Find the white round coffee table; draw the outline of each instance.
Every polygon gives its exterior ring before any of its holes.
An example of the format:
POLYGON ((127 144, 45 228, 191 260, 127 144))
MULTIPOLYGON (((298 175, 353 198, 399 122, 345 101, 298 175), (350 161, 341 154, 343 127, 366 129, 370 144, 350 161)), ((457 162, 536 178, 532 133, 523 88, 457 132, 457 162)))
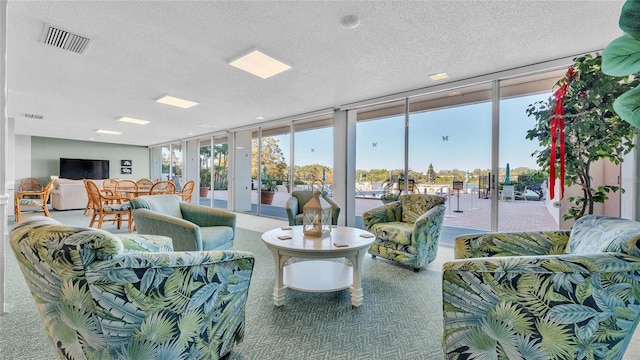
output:
POLYGON ((326 232, 323 237, 316 237, 304 236, 301 225, 274 229, 264 233, 261 238, 273 254, 275 265, 275 284, 273 294, 273 301, 276 306, 282 306, 284 302, 287 288, 301 291, 314 292, 325 292, 336 291, 348 288, 351 292, 352 306, 357 307, 362 304, 363 294, 360 278, 361 266, 365 255, 375 238, 372 234, 364 230, 344 226, 332 227, 330 232, 326 232), (312 260, 289 263, 291 257, 313 259, 312 260), (323 260, 322 259, 346 258, 348 263, 323 260))

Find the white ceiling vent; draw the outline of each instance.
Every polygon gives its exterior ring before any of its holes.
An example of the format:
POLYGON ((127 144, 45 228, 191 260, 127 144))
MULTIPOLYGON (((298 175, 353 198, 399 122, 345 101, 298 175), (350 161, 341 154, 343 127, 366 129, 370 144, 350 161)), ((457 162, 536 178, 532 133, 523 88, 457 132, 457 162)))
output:
POLYGON ((52 25, 45 23, 42 35, 41 42, 58 48, 74 52, 79 54, 83 54, 89 46, 91 42, 91 39, 56 27, 52 25))

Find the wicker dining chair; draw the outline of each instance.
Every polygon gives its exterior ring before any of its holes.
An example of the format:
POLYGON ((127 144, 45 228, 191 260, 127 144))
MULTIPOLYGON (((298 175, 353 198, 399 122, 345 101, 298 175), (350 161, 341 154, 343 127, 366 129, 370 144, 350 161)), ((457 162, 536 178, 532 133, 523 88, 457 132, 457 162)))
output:
POLYGON ((138 180, 137 183, 139 187, 150 187, 154 184, 153 181, 150 180, 146 178, 142 178, 138 180))
POLYGON ((192 197, 193 192, 195 187, 195 182, 193 181, 189 181, 184 184, 184 185, 181 192, 177 193, 181 196, 182 200, 186 202, 190 202, 192 197))
POLYGON ((124 180, 119 180, 116 184, 115 189, 115 193, 114 195, 122 198, 126 198, 130 199, 137 196, 138 185, 135 181, 126 179, 124 180))
POLYGON ((149 195, 167 194, 176 194, 176 190, 175 185, 172 181, 163 180, 165 181, 159 181, 155 183, 154 184, 151 188, 149 192, 149 195))
POLYGON ((103 184, 102 188, 104 192, 108 195, 115 195, 115 187, 119 180, 115 178, 109 178, 103 180, 103 184))
POLYGON ((39 180, 35 178, 29 177, 31 178, 25 178, 20 181, 19 190, 20 191, 40 191, 44 188, 43 187, 39 180))
POLYGON ((131 232, 133 219, 131 205, 128 198, 124 198, 117 196, 103 194, 95 182, 90 180, 85 179, 84 181, 91 204, 93 212, 89 227, 93 227, 93 226, 97 219, 97 228, 101 229, 104 221, 112 221, 116 223, 119 230, 123 221, 128 222, 128 231, 131 232))
POLYGON ((20 191, 15 194, 14 201, 14 214, 16 223, 20 222, 23 213, 39 212, 43 212, 45 216, 50 217, 47 204, 51 190, 53 186, 53 179, 51 179, 44 188, 28 191, 20 191))

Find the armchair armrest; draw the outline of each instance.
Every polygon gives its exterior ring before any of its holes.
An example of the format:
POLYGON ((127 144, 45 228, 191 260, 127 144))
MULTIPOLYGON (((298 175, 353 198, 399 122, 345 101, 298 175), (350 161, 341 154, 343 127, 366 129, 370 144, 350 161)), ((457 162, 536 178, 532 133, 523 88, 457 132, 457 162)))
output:
MULTIPOLYGON (((202 358, 220 358, 229 352, 234 342, 242 342, 244 331, 245 307, 255 259, 251 253, 236 251, 206 251, 204 252, 128 253, 107 261, 94 262, 87 267, 85 272, 89 290, 95 305, 95 315, 108 342, 115 348, 128 343, 130 348, 150 341, 148 336, 136 333, 136 329, 161 327, 163 339, 158 341, 172 345, 171 354, 177 358, 185 357, 196 348, 200 349, 202 358)), ((130 354, 123 357, 136 357, 130 354)))
POLYGON ((560 255, 466 259, 448 262, 443 265, 442 279, 444 320, 443 347, 445 358, 474 358, 490 352, 502 358, 621 358, 639 320, 637 284, 640 277, 640 259, 620 253, 602 253, 589 255, 560 255))
POLYGON ((167 215, 147 209, 140 208, 132 210, 138 232, 142 234, 148 234, 168 236, 172 239, 174 248, 178 250, 183 250, 187 249, 191 250, 202 249, 202 240, 200 230, 198 225, 187 220, 167 215))
POLYGON ((370 210, 363 213, 362 217, 364 225, 365 230, 369 230, 374 224, 380 223, 397 221, 401 221, 401 205, 400 201, 395 201, 370 210))
POLYGON ((436 205, 420 216, 418 218, 414 224, 414 227, 412 239, 412 245, 418 248, 426 246, 432 243, 435 243, 435 248, 431 251, 437 251, 438 240, 440 231, 442 227, 446 207, 443 205, 436 205))
POLYGON ((326 201, 331 205, 332 211, 332 225, 337 225, 338 220, 340 212, 340 208, 338 204, 331 197, 327 196, 323 196, 326 201))
POLYGON ((180 205, 181 212, 184 219, 194 223, 202 227, 217 226, 227 226, 233 228, 235 234, 236 220, 236 216, 234 213, 224 210, 207 207, 189 203, 181 202, 180 205))
POLYGON ((570 230, 563 230, 559 231, 514 232, 468 234, 457 236, 455 240, 454 250, 456 259, 484 257, 505 256, 534 256, 560 254, 564 253, 570 234, 570 230))
POLYGON ((291 196, 287 201, 285 205, 285 209, 287 214, 288 220, 290 225, 295 225, 295 218, 296 216, 299 212, 299 202, 296 196, 291 196))

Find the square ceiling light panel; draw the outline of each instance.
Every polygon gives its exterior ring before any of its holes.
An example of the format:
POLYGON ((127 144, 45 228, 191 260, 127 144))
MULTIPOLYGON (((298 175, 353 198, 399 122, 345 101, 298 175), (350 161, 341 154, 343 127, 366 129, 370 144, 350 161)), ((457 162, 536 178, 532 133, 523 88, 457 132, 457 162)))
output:
POLYGON ((229 63, 229 64, 237 68, 264 79, 268 78, 285 71, 291 69, 291 66, 273 58, 257 50, 255 50, 229 63))
POLYGON ((166 95, 155 100, 156 102, 181 108, 186 109, 190 108, 199 104, 199 103, 166 95))

